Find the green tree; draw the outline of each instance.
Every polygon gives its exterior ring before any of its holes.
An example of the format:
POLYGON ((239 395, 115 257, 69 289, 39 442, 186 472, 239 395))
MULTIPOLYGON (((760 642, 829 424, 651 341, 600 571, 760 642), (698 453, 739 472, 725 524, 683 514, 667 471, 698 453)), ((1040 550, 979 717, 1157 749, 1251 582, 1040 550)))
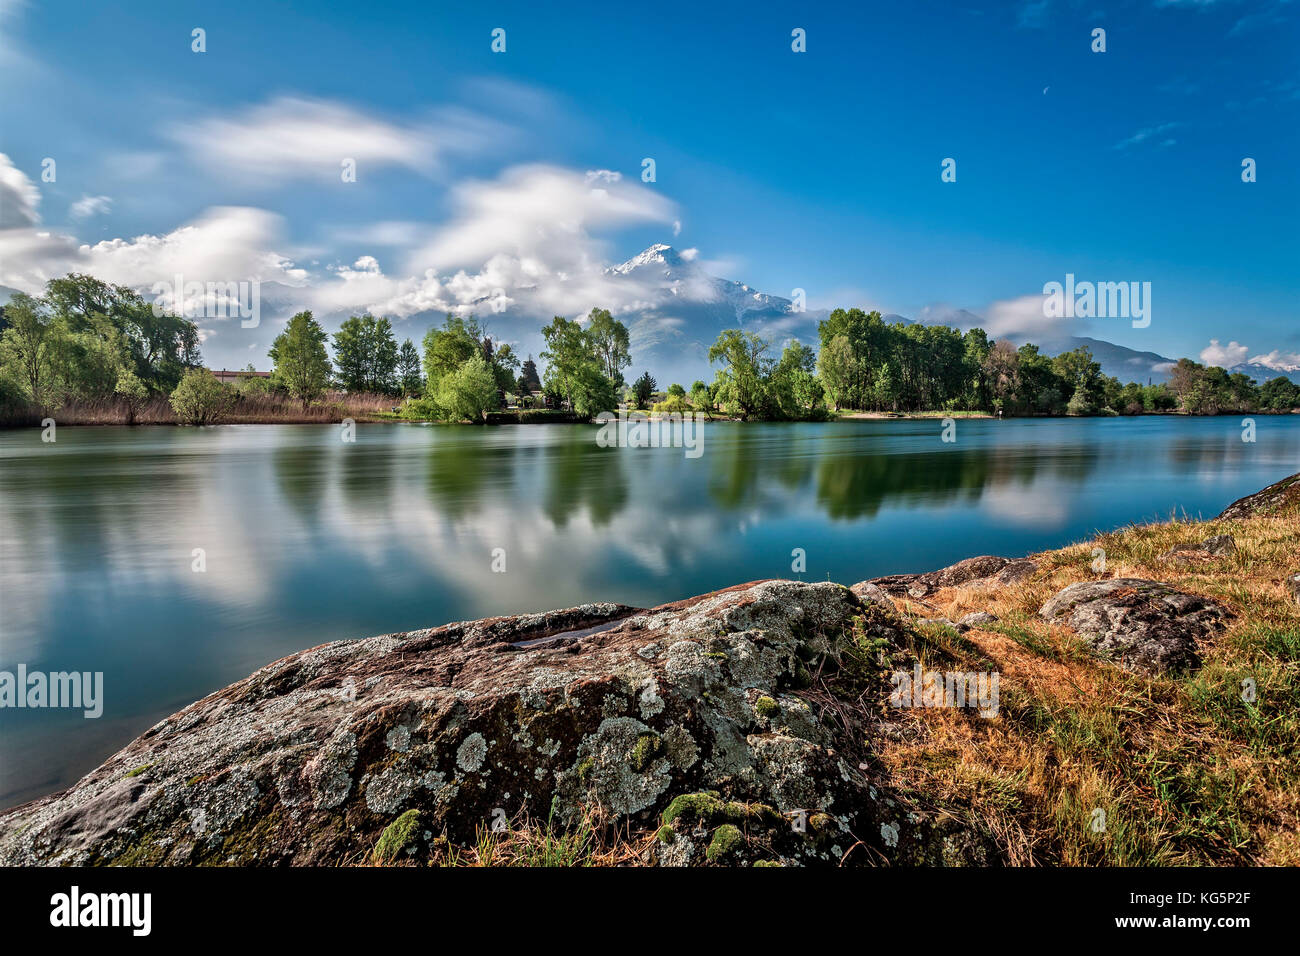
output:
POLYGON ((646 408, 657 387, 657 383, 647 370, 632 384, 632 390, 638 410, 646 408))
POLYGON ((711 419, 714 411, 712 398, 709 387, 704 381, 698 380, 693 383, 690 394, 690 401, 694 408, 705 413, 707 417, 711 419))
POLYGON ((546 382, 568 402, 570 408, 574 408, 574 389, 585 365, 596 361, 589 337, 579 324, 556 315, 550 324, 541 330, 546 346, 540 357, 547 362, 546 382))
POLYGON ((47 302, 23 293, 16 293, 5 308, 8 326, 0 337, 0 370, 21 389, 24 398, 45 413, 57 409, 64 399, 65 391, 59 372, 64 367, 68 336, 65 324, 52 313, 47 302))
POLYGON ((631 363, 629 346, 630 340, 629 331, 623 323, 613 318, 610 312, 604 309, 593 309, 590 316, 590 322, 587 330, 602 373, 607 377, 616 389, 623 385, 622 369, 628 367, 631 363))
POLYGON ((268 354, 273 363, 272 378, 294 398, 300 401, 304 409, 323 394, 329 382, 332 367, 326 350, 327 334, 315 320, 311 311, 302 311, 293 316, 282 333, 276 337, 268 354))
POLYGON ((448 313, 442 327, 431 327, 423 339, 424 367, 426 379, 425 390, 426 395, 436 395, 443 378, 459 369, 475 354, 482 356, 482 333, 475 318, 471 316, 468 320, 448 313))
POLYGON ((218 423, 231 408, 235 398, 235 393, 205 369, 194 369, 185 373, 180 382, 170 395, 170 402, 181 424, 204 426, 218 423))
POLYGON ((498 407, 496 379, 491 368, 482 355, 476 353, 468 358, 462 366, 440 378, 434 400, 442 416, 451 421, 468 421, 483 423, 486 413, 498 407))
POLYGON ((735 329, 723 330, 708 352, 709 363, 722 362, 722 366, 716 374, 717 397, 729 411, 745 419, 765 417, 768 410, 769 397, 767 389, 769 376, 774 363, 767 355, 769 344, 756 334, 735 329))
POLYGON ((90 355, 100 355, 98 376, 89 368, 82 373, 82 379, 91 381, 90 391, 111 391, 115 383, 117 367, 129 362, 147 387, 166 392, 174 388, 185 371, 201 365, 198 330, 194 322, 145 300, 129 287, 112 285, 91 276, 74 273, 47 283, 46 295, 55 314, 63 320, 70 335, 77 337, 80 349, 90 355), (106 353, 114 356, 114 361, 102 361, 106 353))
POLYGON ((135 424, 136 417, 148 398, 149 393, 148 389, 131 368, 124 368, 119 374, 115 389, 116 394, 120 397, 127 410, 127 425, 135 424))
POLYGON ((408 338, 402 344, 399 350, 397 360, 397 375, 401 391, 404 396, 418 395, 422 392, 424 384, 421 372, 421 359, 418 351, 412 341, 408 338))
POLYGON ((391 323, 386 317, 378 318, 368 315, 353 316, 343 322, 338 332, 333 335, 336 368, 341 385, 350 392, 369 392, 390 394, 395 390, 398 346, 392 334, 391 323))

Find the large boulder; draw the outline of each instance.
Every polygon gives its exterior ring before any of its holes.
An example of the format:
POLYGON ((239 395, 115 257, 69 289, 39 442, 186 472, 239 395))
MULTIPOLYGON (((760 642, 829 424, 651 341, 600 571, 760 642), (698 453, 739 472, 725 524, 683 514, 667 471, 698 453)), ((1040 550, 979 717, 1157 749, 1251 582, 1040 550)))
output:
POLYGON ((1155 581, 1133 578, 1117 578, 1071 584, 1057 593, 1042 606, 1039 614, 1048 621, 1065 620, 1098 655, 1113 660, 1127 668, 1151 674, 1187 672, 1199 666, 1196 642, 1211 635, 1221 627, 1227 612, 1217 603, 1155 581))
POLYGON ((1300 504, 1300 473, 1281 480, 1257 492, 1239 499, 1231 504, 1218 515, 1218 519, 1240 519, 1273 513, 1300 504))
POLYGON ((897 636, 898 619, 838 584, 770 581, 740 586, 648 611, 602 605, 326 644, 282 659, 162 721, 63 793, 0 814, 0 864, 330 864, 371 858, 420 860, 436 840, 472 843, 477 829, 504 819, 569 825, 598 805, 612 822, 659 837, 648 842, 647 861, 668 864, 779 862, 835 864, 853 846, 848 862, 984 862, 986 842, 949 821, 935 824, 874 771, 868 741, 888 685, 875 654, 859 642, 897 636))

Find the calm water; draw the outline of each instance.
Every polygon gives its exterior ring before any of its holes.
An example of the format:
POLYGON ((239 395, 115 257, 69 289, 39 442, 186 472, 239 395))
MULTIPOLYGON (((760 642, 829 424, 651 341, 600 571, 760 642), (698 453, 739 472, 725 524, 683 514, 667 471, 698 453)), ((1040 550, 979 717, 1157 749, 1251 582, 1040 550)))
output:
POLYGON ((1066 543, 1123 523, 1181 513, 1211 516, 1232 500, 1300 469, 1300 417, 1258 417, 1258 441, 1243 444, 1239 418, 959 422, 956 444, 942 444, 938 421, 877 421, 814 425, 705 425, 703 457, 688 460, 679 449, 602 449, 591 426, 533 426, 478 429, 403 425, 358 426, 355 444, 341 443, 338 426, 237 426, 214 428, 63 428, 56 444, 42 444, 38 429, 0 433, 0 669, 104 671, 104 715, 88 721, 77 711, 0 709, 0 807, 66 786, 156 720, 290 652, 320 643, 511 612, 540 611, 599 599, 648 606, 756 578, 791 575, 791 549, 806 549, 808 579, 851 583, 878 574, 934 569, 975 553, 1021 554, 1066 543), (506 573, 491 570, 496 548, 505 550, 506 573), (205 551, 206 572, 192 571, 195 548, 205 551))

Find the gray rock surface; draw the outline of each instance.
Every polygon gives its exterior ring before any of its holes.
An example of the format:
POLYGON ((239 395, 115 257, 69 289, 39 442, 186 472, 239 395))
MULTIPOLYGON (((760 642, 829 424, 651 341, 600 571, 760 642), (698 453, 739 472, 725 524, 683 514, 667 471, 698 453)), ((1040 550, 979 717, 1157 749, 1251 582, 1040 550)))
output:
POLYGON ((1112 660, 1130 669, 1153 674, 1191 671, 1200 665, 1195 642, 1210 636, 1222 626, 1226 612, 1216 602, 1180 591, 1161 582, 1134 578, 1118 578, 1072 584, 1058 592, 1041 607, 1040 616, 1050 621, 1065 620, 1098 655, 1112 660))

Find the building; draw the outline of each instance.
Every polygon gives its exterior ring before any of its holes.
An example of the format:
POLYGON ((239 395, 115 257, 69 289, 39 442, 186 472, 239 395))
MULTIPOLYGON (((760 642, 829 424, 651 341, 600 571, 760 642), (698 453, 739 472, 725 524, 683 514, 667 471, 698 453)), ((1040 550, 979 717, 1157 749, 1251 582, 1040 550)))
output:
POLYGON ((208 369, 221 384, 233 384, 242 379, 249 378, 269 378, 271 373, 267 372, 240 370, 240 371, 222 369, 220 371, 212 369, 208 369))

